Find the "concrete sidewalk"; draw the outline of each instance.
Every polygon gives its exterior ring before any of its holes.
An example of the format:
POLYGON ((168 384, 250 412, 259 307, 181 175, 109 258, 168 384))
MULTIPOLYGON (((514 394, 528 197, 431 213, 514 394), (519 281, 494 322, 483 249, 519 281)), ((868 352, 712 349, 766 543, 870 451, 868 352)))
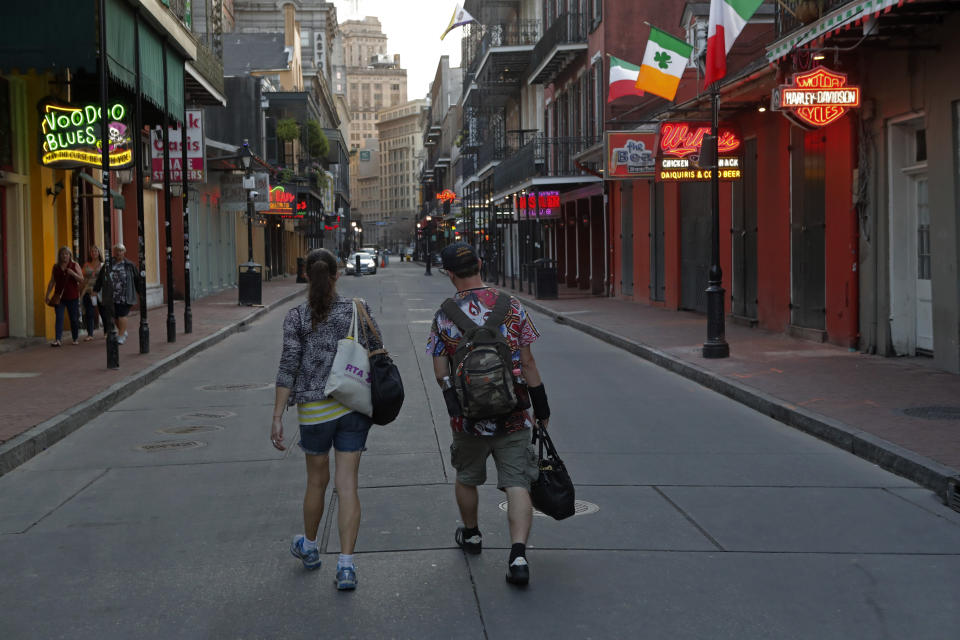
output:
POLYGON ((61 348, 52 348, 46 343, 0 353, 0 476, 66 436, 114 404, 189 358, 236 332, 262 315, 304 293, 306 285, 296 283, 293 276, 263 282, 262 308, 237 305, 237 288, 231 288, 191 303, 193 330, 191 334, 183 334, 183 301, 174 302, 177 327, 176 342, 167 343, 167 306, 149 310, 150 354, 139 354, 139 317, 134 311, 129 318, 127 343, 120 346, 120 369, 106 369, 106 351, 101 328, 96 331, 94 341, 71 345, 68 330, 61 348))
POLYGON ((717 391, 789 425, 804 430, 932 490, 946 499, 954 492, 950 480, 960 475, 960 376, 936 370, 928 358, 887 358, 862 354, 832 345, 816 343, 726 322, 726 336, 732 353, 728 359, 704 360, 700 350, 706 337, 706 317, 695 313, 673 311, 634 302, 593 296, 586 292, 561 286, 559 300, 537 300, 526 291, 505 288, 534 310, 622 348, 717 391))

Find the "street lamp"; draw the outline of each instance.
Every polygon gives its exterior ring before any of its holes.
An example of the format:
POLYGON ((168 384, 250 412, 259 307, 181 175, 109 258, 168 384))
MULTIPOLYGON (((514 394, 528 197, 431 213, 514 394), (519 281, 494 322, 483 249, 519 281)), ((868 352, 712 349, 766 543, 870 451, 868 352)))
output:
POLYGON ((431 239, 430 234, 432 230, 431 226, 432 216, 426 214, 425 219, 424 232, 426 247, 426 262, 425 275, 432 275, 431 269, 432 257, 430 243, 431 239))
POLYGON ((256 182, 251 170, 253 157, 247 140, 245 139, 239 155, 244 171, 243 186, 246 191, 248 255, 248 261, 241 266, 238 283, 238 305, 262 305, 262 273, 260 265, 254 263, 253 250, 253 227, 255 212, 254 200, 256 193, 254 189, 256 182))

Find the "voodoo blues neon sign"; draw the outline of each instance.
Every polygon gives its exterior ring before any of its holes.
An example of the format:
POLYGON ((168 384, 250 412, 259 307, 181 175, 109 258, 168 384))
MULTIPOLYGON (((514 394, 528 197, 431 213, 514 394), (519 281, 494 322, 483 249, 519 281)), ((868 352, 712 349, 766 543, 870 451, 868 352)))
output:
POLYGON ((51 102, 41 103, 41 165, 63 169, 77 168, 85 166, 102 167, 102 127, 105 120, 107 125, 109 166, 112 170, 130 166, 133 162, 130 131, 131 127, 128 109, 122 103, 114 103, 107 110, 106 118, 102 117, 102 108, 96 104, 76 105, 64 105, 51 102))

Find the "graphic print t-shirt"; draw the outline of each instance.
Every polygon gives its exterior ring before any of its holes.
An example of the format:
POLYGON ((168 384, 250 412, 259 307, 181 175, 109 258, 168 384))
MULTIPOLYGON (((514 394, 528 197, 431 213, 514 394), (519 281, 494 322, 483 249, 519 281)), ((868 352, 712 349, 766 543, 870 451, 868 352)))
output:
MULTIPOLYGON (((509 345, 512 353, 513 369, 520 369, 520 348, 531 345, 540 335, 521 303, 516 298, 511 298, 511 306, 501 330, 509 345)), ((427 344, 427 354, 433 357, 446 356, 452 358, 461 336, 459 329, 441 310, 435 314, 427 344)), ((494 307, 498 294, 497 290, 490 288, 483 288, 458 292, 454 297, 462 310, 475 322, 479 325, 484 323, 494 307)), ((496 420, 479 421, 471 424, 462 417, 455 417, 450 419, 451 428, 456 432, 465 432, 477 435, 494 435, 498 426, 496 420)), ((503 432, 508 433, 534 426, 527 412, 520 410, 507 417, 503 426, 503 432)))

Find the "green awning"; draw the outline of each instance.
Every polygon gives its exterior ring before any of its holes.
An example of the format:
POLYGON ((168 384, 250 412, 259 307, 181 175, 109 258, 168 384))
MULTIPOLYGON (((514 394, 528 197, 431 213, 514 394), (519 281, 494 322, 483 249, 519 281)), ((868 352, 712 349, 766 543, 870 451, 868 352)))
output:
POLYGON ((145 24, 141 23, 139 27, 139 45, 141 76, 141 90, 142 96, 156 107, 162 110, 164 102, 163 89, 163 57, 161 41, 154 31, 145 24))
POLYGON ((183 58, 168 48, 167 53, 168 109, 171 117, 179 122, 183 120, 184 114, 184 62, 183 58))
MULTIPOLYGON (((123 194, 111 188, 110 191, 112 198, 112 207, 116 209, 125 209, 125 199, 123 194)), ((101 183, 88 174, 82 171, 77 171, 74 175, 87 182, 99 189, 101 194, 103 191, 101 183)))
POLYGON ((134 15, 127 3, 120 0, 106 0, 106 16, 108 67, 110 75, 118 82, 132 91, 135 87, 135 76, 136 72, 134 42, 134 15))

